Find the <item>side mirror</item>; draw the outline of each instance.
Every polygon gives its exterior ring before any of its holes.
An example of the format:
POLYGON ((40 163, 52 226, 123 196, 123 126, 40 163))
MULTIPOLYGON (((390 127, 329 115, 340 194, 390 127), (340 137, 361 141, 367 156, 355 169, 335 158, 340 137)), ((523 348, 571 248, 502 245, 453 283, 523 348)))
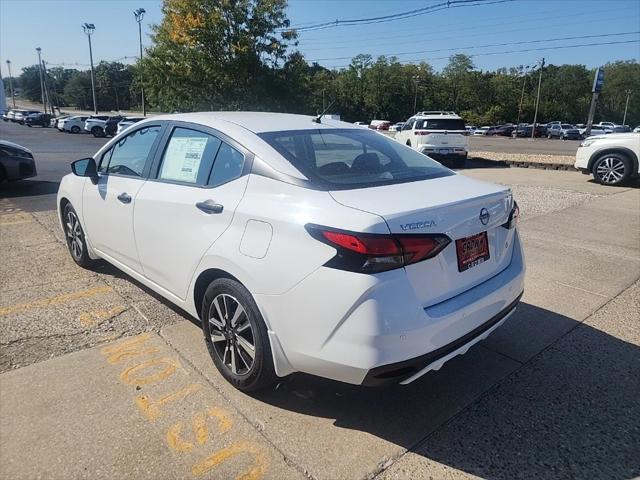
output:
POLYGON ((83 177, 89 177, 94 185, 98 183, 98 179, 97 168, 94 158, 85 158, 72 162, 71 167, 73 173, 78 176, 83 177))

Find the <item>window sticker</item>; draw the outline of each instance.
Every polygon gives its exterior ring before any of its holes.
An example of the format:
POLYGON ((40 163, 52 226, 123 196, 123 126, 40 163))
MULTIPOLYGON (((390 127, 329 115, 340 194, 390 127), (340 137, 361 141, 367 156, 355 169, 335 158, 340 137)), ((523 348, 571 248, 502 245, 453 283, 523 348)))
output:
POLYGON ((166 150, 160 176, 162 179, 186 182, 191 183, 196 183, 201 162, 208 141, 208 137, 172 137, 166 150))

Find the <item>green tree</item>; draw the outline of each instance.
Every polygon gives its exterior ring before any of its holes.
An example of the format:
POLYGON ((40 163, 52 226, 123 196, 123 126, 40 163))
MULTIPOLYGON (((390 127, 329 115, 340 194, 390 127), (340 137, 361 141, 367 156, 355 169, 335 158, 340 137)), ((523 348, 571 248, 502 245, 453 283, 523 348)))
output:
POLYGON ((269 107, 273 99, 273 92, 266 89, 278 83, 274 79, 276 68, 285 60, 287 47, 296 37, 295 32, 288 30, 289 22, 286 16, 286 0, 164 0, 162 9, 164 17, 161 23, 153 28, 153 42, 143 63, 145 88, 150 102, 164 111, 206 109, 248 109, 269 107))
POLYGON ((93 107, 91 85, 90 72, 79 72, 72 76, 65 86, 64 91, 64 96, 68 105, 74 106, 79 109, 90 109, 93 107))

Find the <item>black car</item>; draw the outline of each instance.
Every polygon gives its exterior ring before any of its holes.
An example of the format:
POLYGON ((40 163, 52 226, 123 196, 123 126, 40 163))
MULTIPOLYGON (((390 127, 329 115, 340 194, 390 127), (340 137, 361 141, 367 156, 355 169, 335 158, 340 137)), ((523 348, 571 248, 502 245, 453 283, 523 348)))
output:
MULTIPOLYGON (((533 126, 529 125, 523 126, 521 125, 512 131, 511 136, 513 137, 526 138, 530 138, 532 134, 533 126)), ((536 124, 535 137, 539 138, 546 136, 546 128, 544 125, 536 124)))
POLYGON ((27 116, 24 120, 24 124, 30 127, 34 126, 49 127, 51 122, 51 118, 52 118, 50 114, 40 113, 35 113, 27 116))
POLYGON ((12 142, 0 140, 0 182, 7 181, 13 181, 36 176, 37 174, 35 162, 32 153, 26 148, 12 142))

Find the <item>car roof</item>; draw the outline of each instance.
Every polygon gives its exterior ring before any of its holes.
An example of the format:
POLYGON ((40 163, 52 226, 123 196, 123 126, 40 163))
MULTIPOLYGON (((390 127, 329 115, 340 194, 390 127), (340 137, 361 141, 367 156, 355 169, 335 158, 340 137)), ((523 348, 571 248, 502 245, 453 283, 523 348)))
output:
POLYGON ((174 114, 152 117, 157 120, 171 120, 197 123, 219 129, 224 124, 232 124, 243 128, 257 134, 272 131, 301 130, 314 130, 332 128, 353 128, 353 124, 332 119, 328 117, 323 117, 320 124, 313 122, 314 116, 270 112, 197 112, 193 113, 174 114))
MULTIPOLYGON (((269 112, 197 112, 193 113, 187 113, 153 116, 135 124, 138 128, 150 123, 161 121, 168 121, 187 122, 215 129, 235 140, 247 149, 266 162, 273 168, 279 172, 306 180, 306 177, 278 152, 266 142, 257 136, 260 133, 277 131, 300 130, 348 129, 362 132, 362 128, 357 127, 350 123, 334 120, 328 117, 323 117, 320 124, 313 122, 314 116, 269 112)), ((108 142, 98 153, 99 156, 112 142, 108 142)))

